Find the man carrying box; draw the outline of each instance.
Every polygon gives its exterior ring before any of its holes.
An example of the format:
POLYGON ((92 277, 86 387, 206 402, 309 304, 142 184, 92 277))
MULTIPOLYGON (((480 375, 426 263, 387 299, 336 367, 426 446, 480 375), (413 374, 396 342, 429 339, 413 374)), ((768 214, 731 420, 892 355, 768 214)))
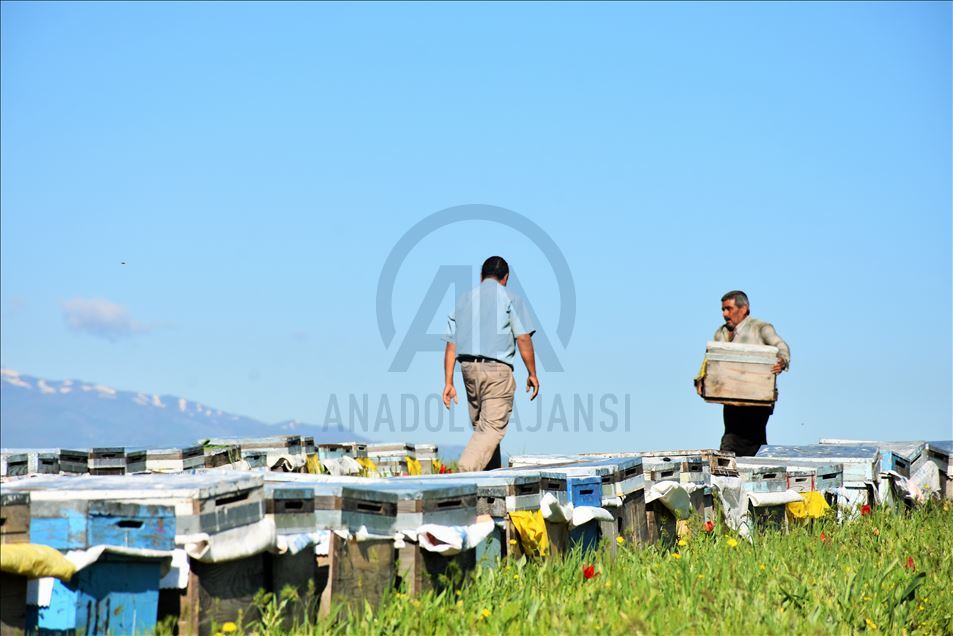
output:
MULTIPOLYGON (((747 295, 742 291, 735 290, 727 293, 722 297, 722 311, 725 324, 716 330, 713 340, 719 342, 775 346, 778 350, 777 362, 770 370, 776 375, 789 368, 790 360, 790 350, 788 345, 777 333, 770 323, 750 317, 750 309, 747 295)), ((767 444, 766 426, 775 406, 742 406, 725 404, 723 408, 724 434, 721 441, 720 451, 733 451, 737 456, 754 456, 762 444, 767 444)), ((699 395, 703 395, 703 374, 695 378, 695 386, 699 395)))

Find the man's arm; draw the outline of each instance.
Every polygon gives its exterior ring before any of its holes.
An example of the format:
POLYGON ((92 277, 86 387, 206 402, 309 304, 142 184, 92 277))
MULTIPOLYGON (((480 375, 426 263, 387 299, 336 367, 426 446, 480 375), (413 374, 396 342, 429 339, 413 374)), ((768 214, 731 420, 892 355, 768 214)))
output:
POLYGON ((540 386, 536 373, 535 358, 535 354, 531 334, 524 334, 516 337, 516 342, 522 359, 528 371, 527 388, 527 393, 532 389, 531 401, 538 395, 540 386))
POLYGON ((444 362, 445 384, 443 392, 443 402, 446 408, 450 409, 450 402, 452 399, 454 403, 458 403, 457 394, 453 382, 453 374, 456 358, 456 345, 452 342, 447 342, 445 352, 444 362))
POLYGON ((772 324, 766 322, 761 326, 760 335, 763 342, 768 345, 777 347, 779 351, 778 354, 778 362, 772 369, 775 374, 779 374, 780 372, 789 368, 790 364, 790 349, 786 342, 778 335, 772 324))

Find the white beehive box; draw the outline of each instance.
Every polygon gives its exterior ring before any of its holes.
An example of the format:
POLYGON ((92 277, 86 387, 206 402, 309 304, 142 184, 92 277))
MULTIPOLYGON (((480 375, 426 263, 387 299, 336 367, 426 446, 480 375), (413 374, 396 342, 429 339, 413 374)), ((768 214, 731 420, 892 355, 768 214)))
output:
POLYGON ((778 353, 777 347, 762 345, 728 343, 711 341, 707 344, 705 360, 705 373, 702 383, 702 395, 705 401, 733 405, 751 406, 772 404, 777 400, 776 377, 771 368, 777 363, 778 353))

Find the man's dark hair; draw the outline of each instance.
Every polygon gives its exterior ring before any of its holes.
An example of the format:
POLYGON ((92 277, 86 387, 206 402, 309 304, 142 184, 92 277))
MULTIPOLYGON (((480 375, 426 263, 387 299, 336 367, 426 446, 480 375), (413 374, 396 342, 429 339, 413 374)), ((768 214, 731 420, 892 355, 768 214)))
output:
POLYGON ((502 257, 496 256, 492 256, 483 263, 481 271, 481 279, 488 278, 494 278, 500 282, 509 272, 509 268, 507 263, 502 257))
POLYGON ((745 292, 738 290, 734 290, 728 292, 722 296, 721 301, 733 300, 736 307, 740 307, 749 305, 749 301, 745 292))

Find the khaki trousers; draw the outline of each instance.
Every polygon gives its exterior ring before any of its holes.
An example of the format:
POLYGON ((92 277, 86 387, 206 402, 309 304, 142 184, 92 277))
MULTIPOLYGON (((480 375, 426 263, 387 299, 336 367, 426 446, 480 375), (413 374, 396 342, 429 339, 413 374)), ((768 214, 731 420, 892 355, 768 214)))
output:
POLYGON ((499 461, 499 445, 505 434, 512 409, 516 386, 513 370, 507 364, 495 362, 461 362, 462 375, 467 395, 468 404, 473 433, 459 460, 459 469, 464 472, 484 470, 495 456, 497 465, 499 461))

